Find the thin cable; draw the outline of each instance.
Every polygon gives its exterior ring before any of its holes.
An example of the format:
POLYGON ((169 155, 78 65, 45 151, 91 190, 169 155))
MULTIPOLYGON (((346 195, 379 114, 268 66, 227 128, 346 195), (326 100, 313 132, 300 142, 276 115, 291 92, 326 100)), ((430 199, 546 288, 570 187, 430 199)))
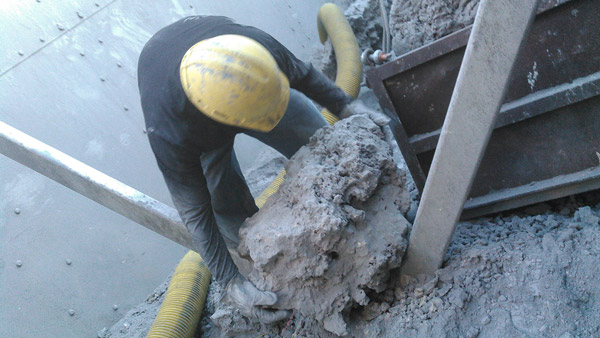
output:
POLYGON ((384 3, 384 0, 379 0, 380 10, 382 18, 383 30, 382 47, 382 51, 386 53, 390 51, 391 47, 390 35, 388 19, 387 14, 386 7, 384 3))

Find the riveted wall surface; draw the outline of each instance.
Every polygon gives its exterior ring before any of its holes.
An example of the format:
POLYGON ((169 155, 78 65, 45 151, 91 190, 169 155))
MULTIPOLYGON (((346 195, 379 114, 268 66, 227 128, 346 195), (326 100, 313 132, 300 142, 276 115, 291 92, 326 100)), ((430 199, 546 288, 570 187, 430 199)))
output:
MULTIPOLYGON (((0 120, 161 201, 172 204, 146 138, 137 88, 136 68, 139 51, 152 34, 162 27, 182 17, 197 14, 230 16, 240 23, 257 26, 273 35, 302 59, 307 59, 319 44, 316 29, 316 14, 323 1, 250 1, 234 0, 222 1, 178 0, 154 2, 126 0, 66 1, 34 0, 2 0, 0 4, 0 50, 0 120)), ((0 325, 0 337, 77 337, 92 336, 104 326, 109 326, 131 307, 144 299, 167 275, 186 250, 5 157, 0 157, 0 325)), ((236 143, 242 165, 252 162, 258 143, 245 138, 236 143)))

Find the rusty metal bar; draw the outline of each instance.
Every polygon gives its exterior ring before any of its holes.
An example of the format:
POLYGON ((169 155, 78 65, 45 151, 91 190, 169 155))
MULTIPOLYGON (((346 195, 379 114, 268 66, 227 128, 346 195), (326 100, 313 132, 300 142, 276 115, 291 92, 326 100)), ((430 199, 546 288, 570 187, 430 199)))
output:
POLYGON ((142 193, 83 163, 0 121, 0 153, 77 192, 161 235, 190 249, 195 250, 188 231, 181 222, 176 210, 142 193))
POLYGON ((439 142, 423 192, 423 196, 416 216, 402 270, 405 275, 432 274, 440 267, 484 153, 507 89, 511 72, 525 36, 534 17, 539 0, 483 0, 479 7, 441 133, 439 142))
POLYGON ((482 196, 467 200, 465 204, 465 209, 461 217, 465 219, 492 212, 496 212, 536 203, 596 189, 600 189, 600 166, 594 168, 590 168, 577 172, 565 175, 561 175, 545 180, 518 187, 501 190, 482 196))
MULTIPOLYGON (((600 95, 600 71, 581 78, 576 79, 572 82, 564 83, 555 87, 544 89, 503 105, 496 120, 495 129, 510 125, 517 122, 540 115, 549 111, 553 111, 578 102, 600 95)), ((441 132, 441 128, 424 134, 420 134, 409 137, 410 144, 416 153, 421 153, 435 149, 441 132)))

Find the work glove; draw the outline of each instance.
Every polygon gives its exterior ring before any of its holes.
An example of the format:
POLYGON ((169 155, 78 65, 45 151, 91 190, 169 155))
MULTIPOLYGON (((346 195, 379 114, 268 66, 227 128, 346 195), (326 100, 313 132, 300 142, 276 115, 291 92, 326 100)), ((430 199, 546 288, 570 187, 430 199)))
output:
POLYGON ((223 297, 224 302, 236 307, 240 310, 241 314, 247 317, 256 319, 263 324, 271 324, 290 317, 290 311, 269 309, 267 307, 274 305, 277 301, 277 295, 272 292, 258 290, 253 284, 239 273, 225 286, 225 293, 223 297))
POLYGON ((363 114, 368 116, 373 122, 382 127, 386 125, 390 122, 389 118, 383 114, 372 109, 371 109, 360 102, 354 101, 343 108, 339 115, 340 119, 343 119, 354 115, 363 114))

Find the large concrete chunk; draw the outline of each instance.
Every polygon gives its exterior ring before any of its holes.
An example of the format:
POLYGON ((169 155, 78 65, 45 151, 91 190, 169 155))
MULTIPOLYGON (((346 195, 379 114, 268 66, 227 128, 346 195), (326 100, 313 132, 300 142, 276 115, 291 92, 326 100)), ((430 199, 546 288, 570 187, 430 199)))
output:
POLYGON ((366 305, 370 302, 367 294, 371 291, 381 292, 386 288, 390 270, 399 267, 406 247, 409 224, 403 216, 409 205, 409 196, 404 187, 404 179, 398 172, 392 160, 392 153, 380 128, 363 115, 337 122, 335 126, 322 128, 311 139, 288 163, 286 181, 257 214, 247 220, 240 232, 241 243, 239 250, 243 256, 250 256, 254 263, 254 270, 249 277, 259 288, 277 292, 280 298, 277 307, 287 309, 296 309, 304 316, 322 321, 326 330, 339 335, 347 334, 343 314, 354 304, 366 305))

